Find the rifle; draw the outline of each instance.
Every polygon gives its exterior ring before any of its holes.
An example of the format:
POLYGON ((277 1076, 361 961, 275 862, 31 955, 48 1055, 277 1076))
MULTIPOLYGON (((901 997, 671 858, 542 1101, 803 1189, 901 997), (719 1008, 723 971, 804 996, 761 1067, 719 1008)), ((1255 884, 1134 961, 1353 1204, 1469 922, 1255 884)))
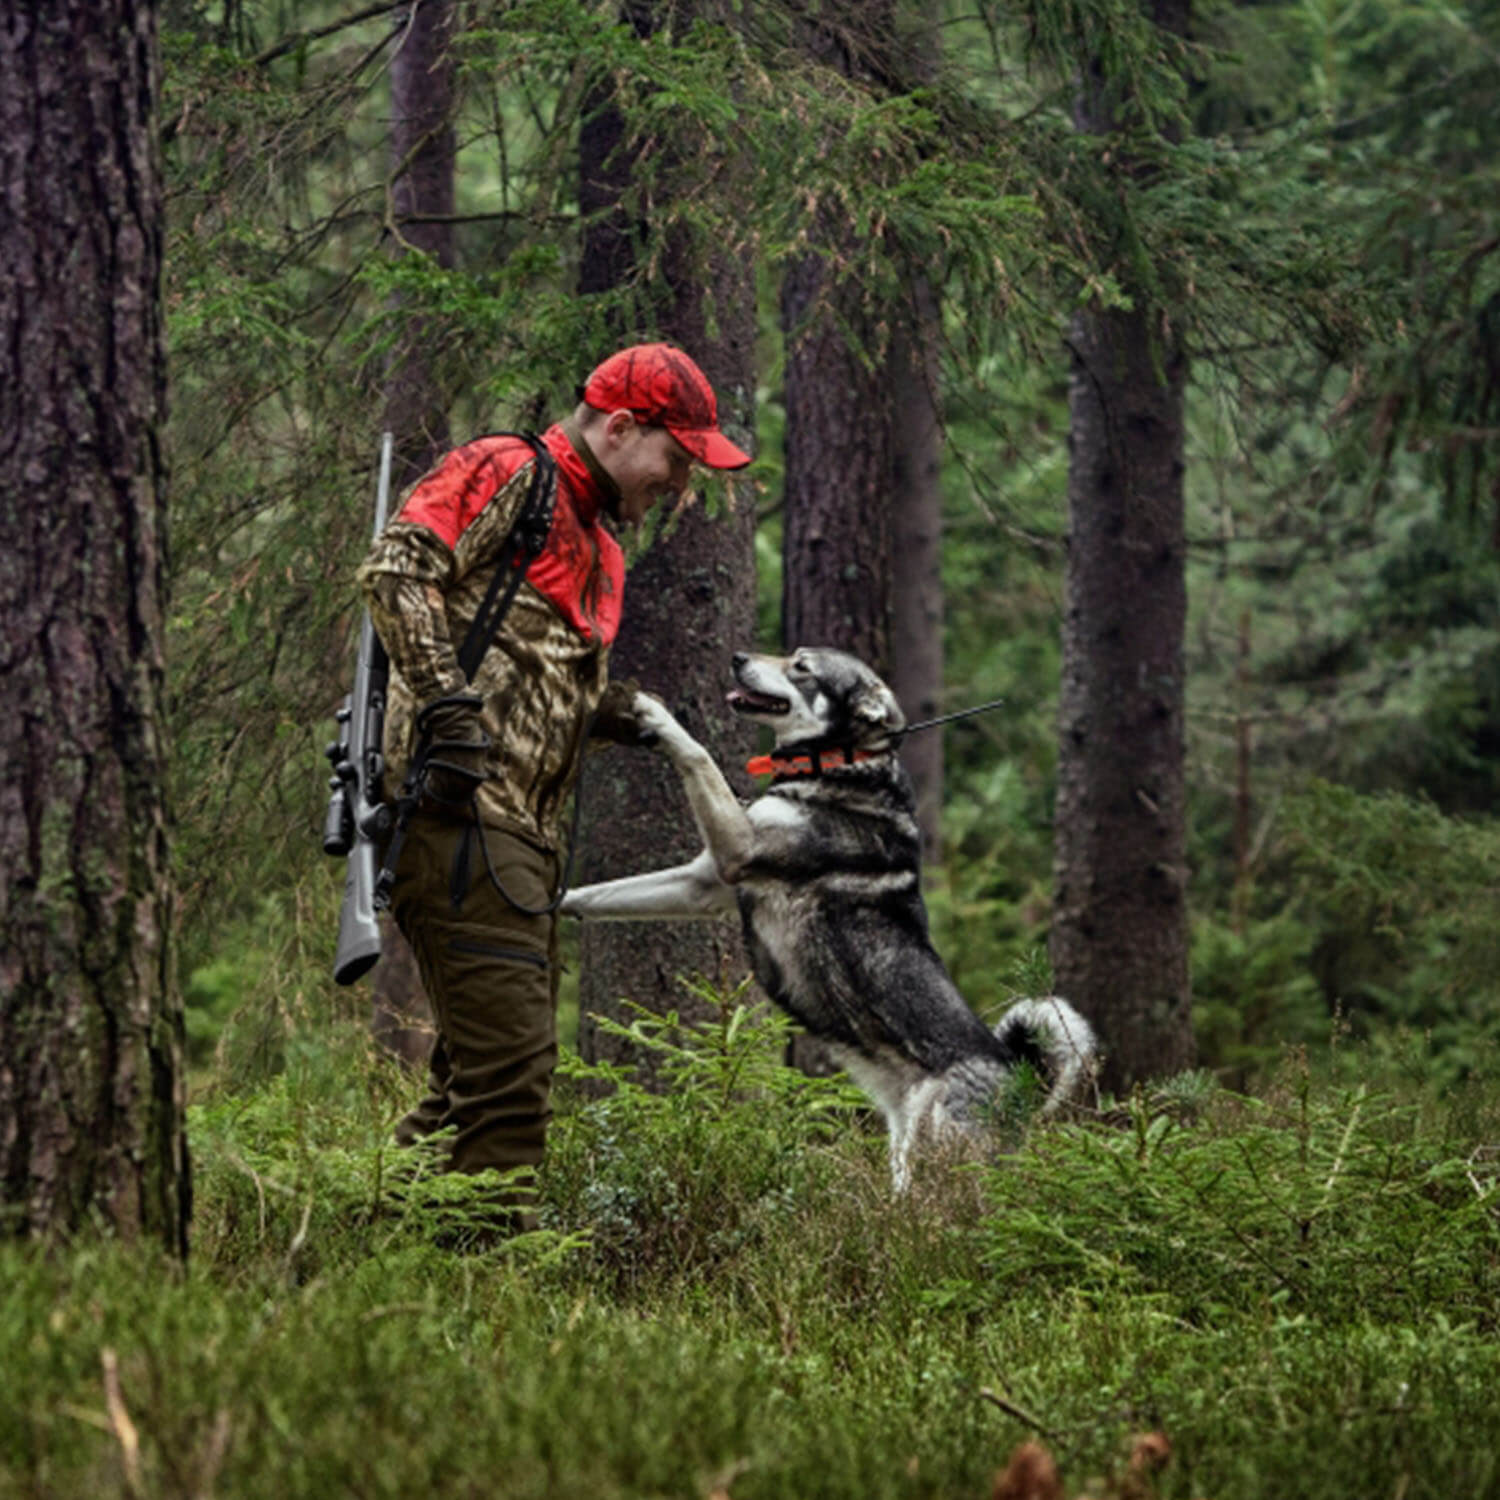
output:
MULTIPOLYGON (((382 745, 390 662, 366 609, 362 619, 353 689, 336 715, 340 736, 325 752, 333 768, 323 835, 324 853, 348 859, 334 967, 335 982, 347 986, 362 977, 380 958, 381 944, 375 896, 379 865, 379 848, 389 836, 394 815, 382 799, 381 782, 384 770, 382 745)), ((388 430, 382 437, 373 535, 378 538, 385 526, 390 493, 393 435, 388 430)))

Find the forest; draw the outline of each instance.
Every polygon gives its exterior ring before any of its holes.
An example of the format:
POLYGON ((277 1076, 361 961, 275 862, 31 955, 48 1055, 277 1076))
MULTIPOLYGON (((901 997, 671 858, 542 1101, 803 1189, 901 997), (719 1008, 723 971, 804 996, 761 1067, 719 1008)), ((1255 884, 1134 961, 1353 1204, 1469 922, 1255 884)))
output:
MULTIPOLYGON (((0 1496, 218 1496, 992 1497, 996 1500, 1500 1495, 1500 624, 1500 0, 301 0, 0 0, 2 630, 11 714, 0 735, 0 1496), (725 708, 732 652, 833 644, 874 665, 914 721, 988 707, 908 739, 934 947, 987 1022, 1019 995, 1063 993, 1095 1024, 1106 1056, 1089 1098, 1054 1120, 1007 1100, 984 1160, 930 1159, 893 1195, 879 1115, 754 988, 735 924, 562 924, 561 1048, 536 1229, 483 1242, 484 1181, 438 1171, 391 1131, 420 1094, 432 1021, 395 928, 372 979, 345 987, 331 973, 346 869, 321 849, 336 714, 351 684, 382 434, 392 434, 397 496, 455 442, 555 421, 610 350, 662 339, 691 351, 715 387, 723 431, 753 455, 626 536, 625 618, 610 670, 659 694, 750 796, 744 757, 765 746, 725 708)), ((680 786, 658 756, 620 746, 587 756, 576 795, 577 884, 685 859, 699 847, 680 786)))

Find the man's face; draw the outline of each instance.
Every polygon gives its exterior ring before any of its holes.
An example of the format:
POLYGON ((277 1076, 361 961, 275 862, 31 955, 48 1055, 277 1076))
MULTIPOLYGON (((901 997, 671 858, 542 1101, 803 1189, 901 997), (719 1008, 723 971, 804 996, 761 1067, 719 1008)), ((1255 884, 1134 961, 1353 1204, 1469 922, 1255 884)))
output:
POLYGON ((612 413, 599 459, 622 493, 617 517, 623 525, 632 526, 640 522, 660 499, 676 499, 688 485, 694 459, 666 428, 640 424, 627 412, 612 413))

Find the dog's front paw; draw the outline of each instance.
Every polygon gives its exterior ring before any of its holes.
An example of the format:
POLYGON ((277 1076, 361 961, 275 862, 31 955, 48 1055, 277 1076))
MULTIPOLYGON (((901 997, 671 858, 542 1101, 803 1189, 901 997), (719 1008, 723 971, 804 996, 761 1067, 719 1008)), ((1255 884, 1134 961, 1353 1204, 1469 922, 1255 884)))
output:
POLYGON ((650 747, 670 742, 682 733, 681 728, 671 713, 659 699, 644 692, 638 692, 632 702, 632 709, 638 728, 638 743, 650 747))

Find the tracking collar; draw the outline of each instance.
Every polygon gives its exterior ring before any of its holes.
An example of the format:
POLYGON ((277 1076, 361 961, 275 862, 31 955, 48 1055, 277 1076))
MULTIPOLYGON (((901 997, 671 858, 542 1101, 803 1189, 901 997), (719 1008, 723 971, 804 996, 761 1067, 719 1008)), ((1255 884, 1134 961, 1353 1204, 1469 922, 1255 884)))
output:
POLYGON ((811 752, 785 757, 770 754, 754 757, 746 763, 746 770, 751 776, 770 775, 781 777, 805 774, 818 776, 825 770, 879 758, 896 750, 907 735, 959 719, 986 712, 1001 706, 1005 700, 997 699, 978 705, 904 727, 892 732, 892 742, 879 751, 855 750, 846 746, 819 752, 815 763, 811 752))
POLYGON ((753 757, 746 762, 746 772, 753 776, 773 775, 777 778, 800 775, 820 776, 823 771, 846 765, 851 765, 881 758, 891 753, 890 748, 879 750, 855 750, 845 747, 818 751, 816 761, 811 753, 788 756, 779 756, 773 753, 753 757))

